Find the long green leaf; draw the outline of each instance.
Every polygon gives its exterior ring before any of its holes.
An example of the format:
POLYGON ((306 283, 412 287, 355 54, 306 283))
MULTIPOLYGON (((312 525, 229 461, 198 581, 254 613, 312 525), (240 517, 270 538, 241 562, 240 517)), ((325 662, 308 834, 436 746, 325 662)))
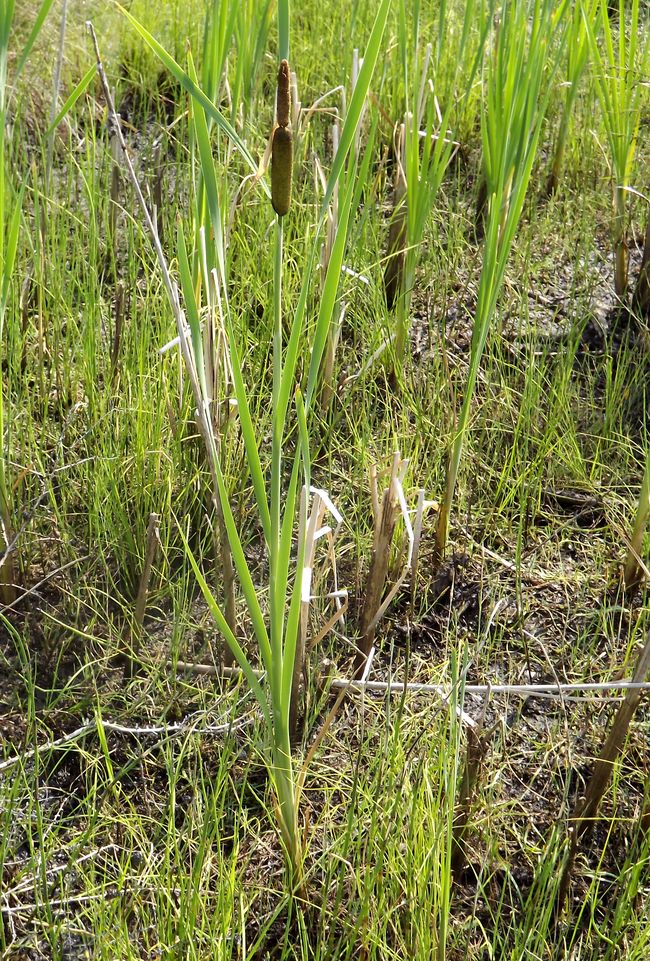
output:
POLYGON ((191 273, 182 224, 179 218, 177 233, 180 277, 192 345, 194 363, 202 393, 203 402, 207 402, 208 394, 205 373, 203 346, 200 318, 193 287, 191 273))
POLYGON ((260 460, 258 447, 249 404, 248 395, 244 381, 239 350, 234 329, 229 318, 227 324, 227 331, 235 397, 237 404, 240 424, 257 505, 267 546, 271 538, 271 522, 265 482, 260 460))
MULTIPOLYGON (((306 546, 304 532, 298 547, 296 565, 296 571, 287 619, 282 685, 285 702, 290 705, 293 677, 293 671, 296 654, 303 586, 303 575, 306 546)), ((307 522, 311 483, 311 468, 306 409, 299 388, 295 395, 299 442, 292 477, 298 474, 297 466, 300 461, 303 465, 304 485, 306 493, 305 506, 305 523, 307 522)))
POLYGON ((271 672, 273 662, 271 646, 262 611, 257 596, 252 577, 237 528, 230 504, 229 497, 219 459, 215 456, 214 463, 218 489, 228 539, 234 563, 258 643, 263 663, 267 671, 271 672))
POLYGON ((305 394, 305 408, 309 411, 314 392, 317 386, 320 369, 329 329, 335 306, 342 274, 343 261, 348 237, 348 229, 355 186, 355 177, 351 176, 339 206, 339 221, 320 300, 318 317, 314 333, 311 359, 305 394))
POLYGON ((10 286, 17 250, 20 228, 20 223, 25 187, 24 183, 16 199, 14 208, 10 221, 4 262, 0 266, 1 285, 0 292, 0 338, 2 335, 4 316, 9 296, 10 286))
POLYGON ((80 98, 90 85, 97 73, 96 65, 93 64, 79 82, 66 100, 63 106, 46 132, 46 137, 50 135, 72 109, 80 98))
POLYGON ((285 59, 289 61, 290 55, 290 5, 289 0, 278 0, 278 44, 279 60, 285 59))
POLYGON ((184 544, 186 553, 210 611, 218 628, 224 637, 232 653, 241 668, 262 711, 267 725, 271 724, 268 699, 257 677, 251 664, 225 618, 208 585, 194 556, 184 532, 179 525, 179 530, 184 544))

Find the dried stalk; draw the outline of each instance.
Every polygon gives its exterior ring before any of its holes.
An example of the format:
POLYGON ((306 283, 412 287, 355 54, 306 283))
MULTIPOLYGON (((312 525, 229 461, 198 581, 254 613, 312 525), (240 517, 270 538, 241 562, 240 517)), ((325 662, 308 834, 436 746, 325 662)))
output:
MULTIPOLYGON (((326 412, 331 404, 334 394, 334 373, 336 354, 346 306, 337 301, 331 321, 326 346, 321 364, 319 396, 318 400, 321 411, 326 412)), ((321 249, 320 276, 321 292, 324 286, 339 222, 339 184, 337 183, 332 195, 332 199, 328 212, 326 237, 321 249)), ((333 123, 331 131, 332 156, 335 156, 338 149, 340 133, 340 124, 338 119, 333 123)), ((326 180, 320 165, 317 161, 317 173, 325 190, 326 180)))
POLYGON ((452 846, 451 865, 453 877, 457 879, 466 862, 467 838, 472 806, 475 797, 483 762, 489 746, 489 738, 495 727, 484 733, 485 719, 490 692, 485 695, 481 713, 475 726, 467 725, 467 743, 464 767, 452 830, 452 846))
MULTIPOLYGON (((630 687, 616 714, 608 736, 597 760, 586 790, 584 797, 580 798, 574 809, 571 819, 569 852, 559 889, 556 911, 556 916, 561 912, 568 893, 579 840, 592 826, 602 800, 612 775, 614 764, 623 747, 631 722, 642 697, 643 687, 630 687)), ((649 630, 632 679, 632 684, 643 685, 644 679, 650 670, 650 632, 649 630)))
MULTIPOLYGON (((294 662, 290 711, 290 735, 293 746, 298 741, 298 719, 301 689, 305 689, 305 670, 307 650, 307 639, 309 627, 309 609, 313 598, 312 591, 316 547, 319 540, 326 535, 329 539, 328 555, 336 578, 336 570, 333 546, 333 541, 343 520, 326 492, 312 487, 311 492, 312 498, 310 515, 306 522, 304 516, 307 499, 304 491, 301 507, 301 527, 299 539, 305 529, 305 553, 301 602, 299 631, 294 662), (336 527, 334 531, 328 526, 324 526, 324 519, 328 510, 336 520, 336 527)), ((317 636, 309 645, 309 651, 342 619, 344 610, 337 602, 337 610, 322 628, 317 636)))
POLYGON ((642 260, 632 299, 632 310, 640 317, 650 317, 650 213, 647 219, 642 260))
POLYGON ((623 572, 623 587, 628 596, 632 595, 638 588, 643 580, 646 568, 642 560, 643 542, 650 515, 650 452, 646 453, 647 462, 645 468, 634 524, 628 547, 628 552, 623 572))
POLYGON ((384 288, 388 311, 392 310, 403 292, 407 245, 407 209, 406 194, 407 188, 403 165, 405 134, 405 125, 401 123, 395 146, 395 171, 393 193, 393 212, 390 223, 387 246, 387 259, 384 275, 384 288))
POLYGON ((110 361, 111 369, 111 382, 114 383, 118 370, 118 362, 125 310, 125 286, 123 280, 117 283, 114 301, 114 327, 110 361))
POLYGON ((113 110, 110 117, 109 130, 110 151, 112 160, 111 171, 109 215, 109 239, 115 250, 116 244, 116 236, 117 220, 122 182, 120 170, 121 160, 122 144, 121 128, 119 116, 113 110))
POLYGON ((384 491, 380 506, 377 485, 377 475, 375 467, 371 472, 371 487, 375 525, 372 558, 364 592, 364 598, 360 621, 360 637, 354 667, 354 676, 357 680, 361 675, 374 642, 376 627, 411 567, 413 548, 413 532, 405 505, 402 483, 409 461, 402 461, 399 452, 395 452, 388 486, 384 491), (390 567, 390 553, 395 529, 400 513, 404 519, 409 537, 409 552, 403 572, 386 597, 382 598, 390 567))
MULTIPOLYGON (((614 762, 622 750, 631 722, 642 696, 642 690, 632 687, 627 693, 617 712, 608 736, 597 761, 584 797, 577 806, 572 817, 574 831, 579 836, 585 832, 595 817, 612 774, 614 762)), ((632 679, 633 683, 642 683, 650 670, 650 631, 649 631, 632 679)))
POLYGON ((11 523, 9 506, 0 492, 0 548, 4 546, 4 551, 0 556, 0 599, 4 607, 11 607, 16 599, 16 573, 13 552, 13 548, 15 539, 11 523))
POLYGON ((620 306, 626 306, 628 294, 628 247, 626 233, 626 192, 623 186, 616 185, 614 189, 614 237, 615 259, 615 272, 614 279, 615 293, 619 301, 620 306))

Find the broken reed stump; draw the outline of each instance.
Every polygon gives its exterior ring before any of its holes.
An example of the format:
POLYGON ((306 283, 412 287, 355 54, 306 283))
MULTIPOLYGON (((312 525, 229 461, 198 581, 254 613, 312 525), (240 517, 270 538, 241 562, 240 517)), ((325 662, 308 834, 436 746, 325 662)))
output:
POLYGON ((474 726, 467 726, 467 742, 464 767, 452 826, 452 845, 451 862, 452 878, 457 882, 466 863, 467 857, 467 843, 470 826, 470 816, 477 791, 483 763, 488 749, 490 737, 496 728, 496 726, 485 732, 485 720, 489 696, 486 694, 480 716, 474 726))
MULTIPOLYGON (((576 805, 570 819, 571 825, 569 833, 570 841, 569 854, 560 885, 556 910, 556 915, 561 912, 569 890, 574 863, 579 841, 593 825, 601 802, 613 773, 614 763, 621 752, 627 736, 631 722, 642 697, 642 690, 637 688, 629 688, 617 711, 608 736, 596 762, 585 792, 576 805)), ((632 679, 632 684, 641 684, 650 670, 650 632, 649 630, 632 679)))
POLYGON ((11 605, 16 599, 16 575, 13 552, 15 543, 8 505, 4 503, 4 499, 0 490, 0 599, 5 606, 11 605))
POLYGON ((114 300, 114 325, 110 359, 111 379, 111 385, 114 386, 117 377, 120 348, 126 305, 125 283, 121 280, 116 285, 114 300))
POLYGON ((646 318, 650 317, 650 213, 647 219, 642 260, 637 280, 632 299, 632 312, 638 316, 646 318))
POLYGON ((399 487, 405 464, 401 459, 399 452, 394 454, 389 482, 379 504, 376 467, 371 470, 371 486, 374 516, 374 533, 372 557, 367 579, 365 584, 363 604, 360 621, 360 638, 354 664, 354 678, 359 679, 363 673, 364 667, 374 641, 376 627, 385 608, 382 598, 389 572, 391 548, 396 524, 400 513, 399 498, 399 487))
POLYGON ((309 612, 311 601, 311 578, 314 567, 317 533, 321 529, 326 511, 326 504, 318 493, 314 494, 311 512, 308 519, 306 516, 307 492, 303 489, 301 508, 301 539, 304 535, 305 547, 304 570, 309 572, 309 587, 303 591, 301 599, 299 627, 293 671, 289 723, 291 744, 295 747, 299 739, 298 725, 301 689, 304 692, 306 648, 309 623, 309 612))
POLYGON ((404 125, 402 125, 396 152, 395 167, 395 175, 393 193, 393 211, 390 223, 388 236, 386 262, 383 279, 387 308, 392 311, 404 289, 404 278, 406 262, 407 240, 407 204, 406 195, 407 187, 402 164, 402 145, 404 137, 404 125))

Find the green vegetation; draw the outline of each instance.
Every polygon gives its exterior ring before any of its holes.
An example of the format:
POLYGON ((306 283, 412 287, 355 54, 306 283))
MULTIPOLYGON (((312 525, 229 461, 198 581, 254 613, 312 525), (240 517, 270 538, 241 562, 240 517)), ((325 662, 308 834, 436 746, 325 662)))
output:
POLYGON ((208 0, 114 3, 8 1, 0 9, 0 888, 0 958, 378 959, 644 959, 650 951, 650 795, 646 691, 562 686, 644 681, 648 662, 648 332, 628 294, 639 273, 647 208, 649 24, 644 4, 409 0, 303 3, 208 0))

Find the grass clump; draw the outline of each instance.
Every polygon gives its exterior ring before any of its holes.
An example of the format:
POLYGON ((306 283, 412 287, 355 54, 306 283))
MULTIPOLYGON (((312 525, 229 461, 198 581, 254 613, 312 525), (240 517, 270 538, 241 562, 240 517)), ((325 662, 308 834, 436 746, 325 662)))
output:
MULTIPOLYGON (((69 0, 57 108, 43 103, 52 59, 31 52, 16 82, 16 69, 41 4, 15 9, 5 66, 2 321, 5 487, 15 548, 14 592, 0 600, 0 955, 12 958, 147 957, 310 959, 394 958, 646 958, 648 948, 647 607, 647 362, 642 324, 621 331, 607 250, 611 245, 607 122, 598 89, 612 82, 602 9, 535 0, 502 6, 386 0, 379 4, 210 2, 104 5, 95 20, 105 84, 96 83, 92 52, 79 44, 88 10, 69 0), (554 166, 558 134, 565 139, 562 176, 572 190, 530 191, 554 166), (291 177, 282 169, 276 125, 294 139, 291 177), (485 222, 479 244, 473 211, 480 175, 485 183, 485 222), (631 528, 630 572, 618 564, 631 528)), ((628 65, 631 7, 608 22, 617 65, 621 26, 628 65)), ((647 148, 642 106, 635 151, 647 148)), ((633 167, 628 185, 644 194, 641 171, 633 167)), ((631 261, 635 206, 626 211, 631 261)))

